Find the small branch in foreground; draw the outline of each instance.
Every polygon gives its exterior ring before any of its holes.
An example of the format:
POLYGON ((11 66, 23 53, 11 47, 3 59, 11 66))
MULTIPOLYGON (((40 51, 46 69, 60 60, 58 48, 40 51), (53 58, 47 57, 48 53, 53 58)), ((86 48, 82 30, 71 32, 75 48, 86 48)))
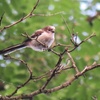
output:
POLYGON ((28 39, 32 40, 31 36, 29 36, 26 32, 20 35, 22 35, 22 36, 27 38, 28 39))
POLYGON ((26 32, 21 35, 25 37, 26 37, 26 38, 31 40, 35 40, 40 44, 43 46, 49 48, 45 45, 47 44, 44 44, 40 41, 38 40, 38 36, 35 38, 31 38, 33 37, 29 36, 26 32))
POLYGON ((18 90, 26 85, 29 81, 33 79, 32 75, 32 71, 26 62, 22 60, 12 57, 9 55, 4 56, 8 58, 6 59, 11 59, 19 61, 26 66, 29 72, 29 78, 22 84, 16 87, 16 88, 13 93, 12 93, 9 95, 7 96, 9 97, 13 96, 16 92, 17 93, 18 90))

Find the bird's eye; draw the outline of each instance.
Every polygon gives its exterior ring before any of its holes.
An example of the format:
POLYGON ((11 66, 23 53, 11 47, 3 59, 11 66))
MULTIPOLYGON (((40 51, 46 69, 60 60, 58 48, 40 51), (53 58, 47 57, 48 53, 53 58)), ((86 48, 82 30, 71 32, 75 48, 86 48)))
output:
POLYGON ((52 29, 48 29, 48 31, 54 33, 54 30, 52 29))
POLYGON ((51 31, 51 29, 48 29, 48 31, 51 31))

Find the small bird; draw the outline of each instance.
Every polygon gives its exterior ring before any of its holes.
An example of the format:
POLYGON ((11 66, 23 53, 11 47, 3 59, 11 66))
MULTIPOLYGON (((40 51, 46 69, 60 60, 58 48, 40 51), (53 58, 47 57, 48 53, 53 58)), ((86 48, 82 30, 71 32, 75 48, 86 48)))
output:
POLYGON ((30 37, 30 38, 27 39, 21 43, 13 46, 11 46, 5 49, 1 50, 0 49, 0 54, 6 55, 11 53, 15 51, 26 47, 31 48, 36 51, 40 51, 41 52, 45 50, 48 50, 51 46, 53 43, 55 39, 55 35, 54 37, 55 33, 55 27, 53 26, 47 26, 43 28, 36 31, 35 30, 35 34, 34 32, 30 37))

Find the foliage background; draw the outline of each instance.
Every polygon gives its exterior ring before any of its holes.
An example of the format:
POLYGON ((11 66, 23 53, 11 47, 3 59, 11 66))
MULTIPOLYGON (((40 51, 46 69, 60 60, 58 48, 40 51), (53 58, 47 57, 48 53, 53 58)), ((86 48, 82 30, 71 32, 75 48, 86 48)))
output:
MULTIPOLYGON (((63 14, 61 14, 45 17, 37 16, 29 18, 22 22, 8 29, 7 29, 0 33, 0 49, 3 49, 9 46, 22 42, 25 38, 20 35, 25 32, 26 32, 31 35, 34 31, 38 29, 48 25, 52 25, 56 26, 56 42, 59 43, 70 44, 70 40, 71 34, 72 33, 78 33, 78 41, 81 41, 88 36, 94 32, 95 32, 97 36, 91 39, 85 43, 81 45, 78 49, 73 52, 72 53, 74 59, 79 69, 81 70, 87 65, 92 64, 96 60, 99 64, 100 62, 100 43, 99 45, 100 37, 100 21, 99 17, 94 20, 93 22, 93 26, 89 26, 91 25, 86 21, 87 15, 93 16, 93 14, 98 10, 99 12, 100 8, 96 5, 100 5, 100 1, 98 0, 44 0, 40 0, 40 2, 38 6, 34 12, 34 14, 49 14, 63 11, 63 14), (71 33, 69 33, 67 29, 66 25, 62 17, 63 16, 67 23, 69 27, 71 33)), ((93 96, 97 96, 98 100, 100 99, 99 93, 100 95, 100 85, 99 87, 100 82, 99 80, 100 78, 99 69, 96 69, 86 73, 85 78, 81 77, 67 88, 64 89, 50 94, 41 94, 35 97, 35 100, 87 100, 91 100, 93 96)), ((27 79, 28 75, 28 73, 26 67, 20 63, 16 61, 8 60, 4 60, 4 59, 1 54, 0 57, 0 81, 4 83, 5 87, 5 89, 1 91, 0 92, 1 95, 6 95, 12 93, 16 86, 22 83, 27 79)), ((50 52, 39 52, 31 51, 33 50, 27 48, 16 52, 11 54, 14 57, 25 60, 28 64, 28 65, 32 67, 34 76, 38 76, 49 70, 55 66, 58 57, 53 54, 50 52)), ((1 28, 12 23, 16 21, 25 15, 27 15, 32 9, 36 2, 36 0, 0 0, 0 15, 1 15, 5 12, 0 28, 1 28)), ((66 72, 66 70, 63 74, 59 75, 52 80, 49 85, 48 88, 56 86, 60 84, 71 77, 74 72, 72 71, 66 72)), ((32 81, 26 86, 20 89, 17 94, 25 93, 29 93, 39 88, 45 81, 45 79, 42 80, 37 82, 32 82, 32 81)), ((59 52, 63 50, 63 48, 57 48, 56 51, 59 52)), ((62 63, 64 64, 67 62, 65 61, 62 63)))

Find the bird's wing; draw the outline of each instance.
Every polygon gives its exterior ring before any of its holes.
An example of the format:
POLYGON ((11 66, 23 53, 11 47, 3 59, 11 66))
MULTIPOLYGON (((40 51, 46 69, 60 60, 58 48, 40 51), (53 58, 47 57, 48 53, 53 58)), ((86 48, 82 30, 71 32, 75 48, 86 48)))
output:
POLYGON ((32 34, 31 38, 34 38, 40 36, 43 32, 43 30, 41 29, 39 30, 38 30, 33 34, 32 34))
MULTIPOLYGON (((31 35, 31 38, 36 38, 42 34, 43 32, 43 30, 41 29, 39 30, 38 30, 34 33, 31 35)), ((25 42, 27 42, 31 40, 32 39, 29 38, 24 41, 25 42)))

